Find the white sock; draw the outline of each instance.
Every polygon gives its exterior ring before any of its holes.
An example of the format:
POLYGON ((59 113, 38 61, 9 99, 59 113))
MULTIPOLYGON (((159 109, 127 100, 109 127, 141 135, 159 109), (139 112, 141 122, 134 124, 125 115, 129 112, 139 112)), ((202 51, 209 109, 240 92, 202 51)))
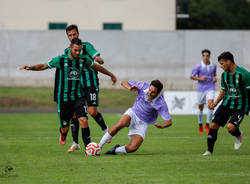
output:
POLYGON ((211 122, 213 114, 213 110, 209 110, 208 108, 207 115, 207 121, 206 121, 208 125, 210 122, 211 122))
POLYGON ((200 111, 199 109, 198 116, 198 123, 201 124, 202 124, 203 111, 200 111))
POLYGON ((103 136, 100 142, 99 143, 100 147, 104 147, 103 146, 108 140, 112 138, 112 137, 107 131, 103 136))
POLYGON ((125 148, 125 144, 124 146, 119 146, 121 147, 116 148, 115 152, 118 153, 126 154, 127 153, 125 148))

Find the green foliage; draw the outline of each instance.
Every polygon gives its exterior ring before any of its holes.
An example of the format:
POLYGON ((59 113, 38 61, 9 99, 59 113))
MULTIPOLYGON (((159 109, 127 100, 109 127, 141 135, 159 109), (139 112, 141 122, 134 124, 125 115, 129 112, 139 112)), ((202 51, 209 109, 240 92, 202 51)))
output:
POLYGON ((249 19, 250 15, 250 4, 245 0, 193 0, 189 7, 189 11, 190 19, 182 19, 178 20, 178 29, 250 29, 250 23, 249 19))
MULTIPOLYGON (((215 149, 214 155, 207 157, 201 155, 206 149, 206 134, 198 135, 197 116, 173 116, 173 126, 166 129, 159 129, 153 126, 150 126, 144 142, 137 152, 126 155, 107 156, 102 154, 100 157, 86 157, 82 150, 70 154, 66 152, 72 142, 71 133, 69 133, 66 146, 61 146, 58 141, 59 135, 57 113, 54 114, 0 114, 0 156, 0 183, 7 184, 60 184, 64 183, 73 184, 78 184, 82 183, 87 184, 136 184, 140 183, 145 184, 226 184, 248 184, 250 180, 250 169, 249 165, 250 161, 250 140, 248 136, 250 133, 250 118, 246 117, 242 123, 240 128, 244 131, 243 144, 240 150, 236 151, 233 148, 234 138, 227 132, 225 128, 220 129, 215 149)), ((130 141, 127 137, 128 130, 126 127, 114 137, 112 143, 104 146, 102 153, 112 148, 114 144, 126 144, 130 141)), ((104 134, 91 117, 89 121, 92 137, 92 142, 98 142, 104 134)), ((104 114, 104 117, 109 126, 119 121, 120 115, 104 114)), ((79 142, 82 144, 81 137, 79 142)))
POLYGON ((189 11, 189 7, 192 1, 193 0, 178 0, 178 10, 177 10, 179 14, 187 14, 189 11))

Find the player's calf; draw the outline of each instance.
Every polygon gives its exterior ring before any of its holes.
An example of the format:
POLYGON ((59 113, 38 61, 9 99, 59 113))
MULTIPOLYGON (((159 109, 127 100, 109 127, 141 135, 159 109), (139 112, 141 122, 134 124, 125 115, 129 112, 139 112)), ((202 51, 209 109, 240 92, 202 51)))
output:
POLYGON ((127 144, 125 148, 127 153, 131 153, 137 151, 140 146, 136 145, 132 145, 128 144, 128 146, 127 144))

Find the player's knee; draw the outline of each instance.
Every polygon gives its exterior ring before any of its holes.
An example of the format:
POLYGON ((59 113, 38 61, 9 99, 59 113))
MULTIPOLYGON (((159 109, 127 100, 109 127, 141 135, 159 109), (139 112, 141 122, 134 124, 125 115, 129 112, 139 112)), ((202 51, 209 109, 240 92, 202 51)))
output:
POLYGON ((86 117, 82 117, 78 118, 80 124, 82 128, 87 128, 88 126, 88 121, 86 117))
POLYGON ((233 124, 229 123, 227 126, 227 130, 230 132, 234 132, 235 130, 235 126, 233 124))
POLYGON ((212 129, 218 129, 219 127, 220 126, 216 123, 212 123, 211 128, 212 129))
POLYGON ((199 110, 202 111, 204 106, 203 104, 199 104, 198 107, 199 110))
POLYGON ((95 117, 98 113, 96 109, 88 109, 89 114, 93 117, 95 117))

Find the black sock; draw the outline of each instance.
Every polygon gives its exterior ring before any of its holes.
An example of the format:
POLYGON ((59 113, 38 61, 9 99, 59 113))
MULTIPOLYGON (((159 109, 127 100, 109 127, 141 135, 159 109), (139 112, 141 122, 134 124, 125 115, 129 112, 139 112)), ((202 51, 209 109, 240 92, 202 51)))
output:
POLYGON ((210 129, 207 139, 208 149, 208 152, 209 150, 212 154, 214 147, 214 145, 217 139, 217 137, 218 129, 210 129))
POLYGON ((77 118, 73 118, 71 121, 71 129, 73 140, 74 142, 78 144, 78 138, 79 126, 79 122, 77 118))
POLYGON ((91 142, 90 130, 89 127, 87 128, 82 128, 82 139, 84 143, 85 147, 91 142))
POLYGON ((240 137, 241 133, 239 129, 240 128, 236 128, 234 132, 229 132, 231 135, 236 137, 240 137))
POLYGON ((98 114, 94 117, 93 117, 95 120, 99 125, 102 129, 103 130, 105 130, 107 127, 107 125, 106 125, 101 113, 99 111, 98 114))

